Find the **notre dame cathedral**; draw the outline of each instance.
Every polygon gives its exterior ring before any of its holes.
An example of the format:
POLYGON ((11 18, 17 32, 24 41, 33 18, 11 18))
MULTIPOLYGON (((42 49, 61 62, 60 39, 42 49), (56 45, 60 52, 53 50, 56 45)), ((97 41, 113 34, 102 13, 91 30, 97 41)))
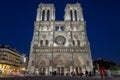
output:
POLYGON ((54 4, 46 4, 40 3, 38 9, 37 8, 37 13, 36 20, 34 24, 34 31, 32 40, 31 45, 29 61, 28 70, 31 73, 41 73, 47 75, 51 72, 55 71, 58 73, 56 74, 61 74, 65 75, 66 73, 70 73, 73 71, 77 74, 86 72, 84 71, 86 70, 91 71, 93 67, 92 64, 92 60, 91 55, 90 46, 87 35, 86 28, 86 23, 84 20, 82 9, 81 5, 79 3, 73 4, 66 4, 65 10, 64 19, 63 21, 56 21, 55 18, 55 9, 54 4))

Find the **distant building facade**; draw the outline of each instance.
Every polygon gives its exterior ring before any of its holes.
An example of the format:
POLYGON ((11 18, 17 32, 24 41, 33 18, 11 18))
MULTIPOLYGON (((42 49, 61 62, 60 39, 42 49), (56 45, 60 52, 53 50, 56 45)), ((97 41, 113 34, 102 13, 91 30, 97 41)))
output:
POLYGON ((38 8, 37 11, 37 15, 36 20, 34 24, 34 31, 32 40, 31 45, 30 51, 29 62, 28 71, 31 73, 37 73, 48 74, 51 72, 56 71, 58 75, 59 74, 63 74, 70 73, 73 71, 77 74, 84 72, 86 70, 90 71, 93 67, 92 65, 92 61, 90 47, 87 35, 86 28, 86 24, 84 20, 82 9, 81 5, 79 3, 73 4, 67 4, 65 8, 65 10, 64 21, 56 21, 55 18, 55 8, 53 4, 44 4, 40 3, 38 8))
POLYGON ((21 61, 22 71, 28 71, 28 60, 29 62, 28 57, 26 54, 22 54, 21 57, 21 61))
POLYGON ((16 72, 18 70, 20 70, 21 64, 21 57, 20 53, 16 50, 11 48, 6 45, 4 46, 0 46, 0 69, 2 72, 2 74, 12 74, 16 72))

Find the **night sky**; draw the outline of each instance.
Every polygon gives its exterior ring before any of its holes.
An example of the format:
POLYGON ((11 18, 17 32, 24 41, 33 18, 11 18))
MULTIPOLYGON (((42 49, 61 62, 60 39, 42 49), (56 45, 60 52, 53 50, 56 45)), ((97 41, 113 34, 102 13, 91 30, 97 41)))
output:
POLYGON ((56 20, 63 20, 64 18, 64 9, 66 5, 66 3, 75 3, 79 2, 83 8, 83 11, 85 22, 86 20, 88 38, 90 42, 92 56, 94 60, 99 57, 103 57, 111 61, 112 61, 116 62, 120 64, 120 0, 0 0, 0 44, 3 45, 8 45, 13 48, 14 48, 22 53, 26 53, 28 55, 30 50, 30 46, 33 34, 34 22, 35 21, 37 12, 38 4, 42 2, 43 3, 54 3, 54 5, 56 9, 56 20))

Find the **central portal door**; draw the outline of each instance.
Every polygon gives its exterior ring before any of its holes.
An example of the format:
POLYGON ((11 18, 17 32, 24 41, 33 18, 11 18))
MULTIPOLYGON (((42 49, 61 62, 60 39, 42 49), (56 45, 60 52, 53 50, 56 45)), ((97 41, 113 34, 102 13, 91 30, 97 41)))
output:
POLYGON ((75 68, 75 72, 77 75, 81 73, 82 71, 81 67, 80 66, 76 66, 75 68))
POLYGON ((58 68, 57 66, 57 71, 59 75, 64 75, 64 67, 59 66, 58 68))
POLYGON ((40 67, 39 70, 40 75, 45 75, 45 72, 46 68, 44 67, 40 67))
POLYGON ((41 75, 45 75, 47 67, 46 68, 46 64, 45 61, 41 61, 39 65, 40 65, 39 68, 39 74, 41 75))

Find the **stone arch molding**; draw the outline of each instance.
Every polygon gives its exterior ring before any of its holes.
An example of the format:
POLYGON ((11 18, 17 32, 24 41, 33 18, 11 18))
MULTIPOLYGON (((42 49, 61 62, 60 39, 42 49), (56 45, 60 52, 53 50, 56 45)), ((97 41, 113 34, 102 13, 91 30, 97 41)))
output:
POLYGON ((74 66, 83 66, 84 65, 84 61, 83 58, 79 56, 80 57, 75 57, 73 61, 74 62, 74 66))
POLYGON ((47 57, 43 56, 39 57, 36 63, 40 66, 37 67, 48 67, 50 62, 49 61, 47 57))
POLYGON ((62 66, 66 66, 68 63, 68 61, 66 57, 62 55, 59 55, 55 57, 54 62, 55 66, 59 66, 58 65, 62 66))

